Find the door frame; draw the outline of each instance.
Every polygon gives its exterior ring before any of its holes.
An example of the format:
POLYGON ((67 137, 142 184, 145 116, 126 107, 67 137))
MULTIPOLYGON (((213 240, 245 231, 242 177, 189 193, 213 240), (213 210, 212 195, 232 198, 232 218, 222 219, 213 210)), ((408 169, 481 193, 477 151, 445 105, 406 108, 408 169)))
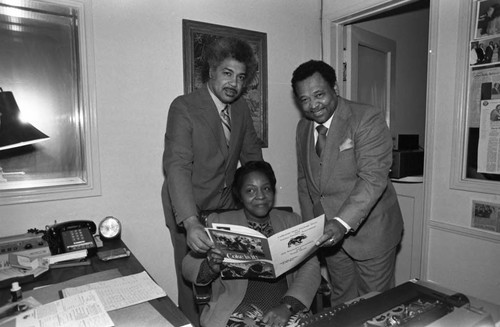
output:
MULTIPOLYGON (((333 14, 322 18, 322 44, 325 51, 322 55, 323 59, 331 65, 338 72, 343 72, 344 50, 345 46, 344 41, 344 28, 347 24, 415 2, 417 0, 392 0, 378 5, 368 4, 360 10, 354 7, 351 12, 342 16, 333 14)), ((425 149, 431 149, 434 142, 435 136, 434 124, 436 111, 436 96, 435 92, 436 86, 437 58, 435 54, 438 48, 438 36, 439 2, 442 0, 430 0, 429 17, 429 36, 427 78, 427 97, 426 104, 425 149)), ((417 262, 416 266, 412 268, 420 279, 427 280, 427 275, 429 228, 429 219, 431 212, 431 189, 425 185, 432 185, 431 182, 433 173, 431 169, 427 169, 427 167, 432 167, 433 157, 432 151, 426 151, 424 162, 424 181, 423 218, 422 235, 412 235, 413 239, 417 241, 421 245, 416 247, 412 253, 412 262, 417 262)), ((337 82, 340 90, 346 90, 343 79, 339 78, 337 82)), ((341 93, 342 97, 346 95, 341 93)))

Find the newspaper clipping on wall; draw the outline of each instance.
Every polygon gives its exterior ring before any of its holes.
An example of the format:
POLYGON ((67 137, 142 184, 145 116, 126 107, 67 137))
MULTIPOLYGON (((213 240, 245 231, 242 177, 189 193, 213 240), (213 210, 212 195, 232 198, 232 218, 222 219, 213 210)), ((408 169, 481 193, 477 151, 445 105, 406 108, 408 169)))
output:
POLYGON ((489 100, 483 100, 481 103, 480 126, 478 153, 478 172, 500 174, 500 99, 493 99, 489 100))
POLYGON ((499 66, 475 68, 471 73, 471 84, 469 100, 468 121, 468 127, 479 127, 479 136, 477 154, 477 171, 481 173, 500 174, 500 67, 499 66))

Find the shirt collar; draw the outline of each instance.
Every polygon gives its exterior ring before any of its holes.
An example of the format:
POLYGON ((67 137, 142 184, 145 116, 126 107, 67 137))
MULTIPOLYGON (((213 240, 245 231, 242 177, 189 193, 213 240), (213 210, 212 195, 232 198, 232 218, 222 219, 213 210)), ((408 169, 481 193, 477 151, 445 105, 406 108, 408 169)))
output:
POLYGON ((208 85, 207 84, 207 88, 211 97, 217 108, 219 112, 219 113, 225 108, 226 104, 219 100, 213 93, 208 85))
MULTIPOLYGON (((323 125, 328 128, 328 132, 330 129, 331 122, 335 113, 335 111, 331 116, 326 122, 320 125, 323 125)), ((319 124, 318 123, 314 121, 314 128, 317 133, 316 128, 319 124)))

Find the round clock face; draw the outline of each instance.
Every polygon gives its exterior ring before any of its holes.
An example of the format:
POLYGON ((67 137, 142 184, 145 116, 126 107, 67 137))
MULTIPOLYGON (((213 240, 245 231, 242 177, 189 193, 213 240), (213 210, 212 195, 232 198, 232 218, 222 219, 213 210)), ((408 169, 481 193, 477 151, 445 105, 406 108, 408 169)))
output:
POLYGON ((120 237, 121 231, 121 224, 118 219, 110 216, 105 218, 104 218, 99 225, 99 232, 101 237, 105 239, 112 239, 120 237))

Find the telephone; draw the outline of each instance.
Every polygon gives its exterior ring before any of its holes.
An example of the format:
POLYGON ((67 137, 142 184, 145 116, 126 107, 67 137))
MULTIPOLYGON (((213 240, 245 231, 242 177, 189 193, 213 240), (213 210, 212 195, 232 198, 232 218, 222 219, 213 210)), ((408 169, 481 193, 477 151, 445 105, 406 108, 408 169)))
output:
POLYGON ((71 221, 55 224, 48 227, 45 234, 45 238, 53 255, 63 253, 86 249, 88 250, 88 255, 94 255, 97 251, 97 246, 93 236, 96 232, 96 226, 94 222, 89 220, 79 220, 77 221, 71 221))

